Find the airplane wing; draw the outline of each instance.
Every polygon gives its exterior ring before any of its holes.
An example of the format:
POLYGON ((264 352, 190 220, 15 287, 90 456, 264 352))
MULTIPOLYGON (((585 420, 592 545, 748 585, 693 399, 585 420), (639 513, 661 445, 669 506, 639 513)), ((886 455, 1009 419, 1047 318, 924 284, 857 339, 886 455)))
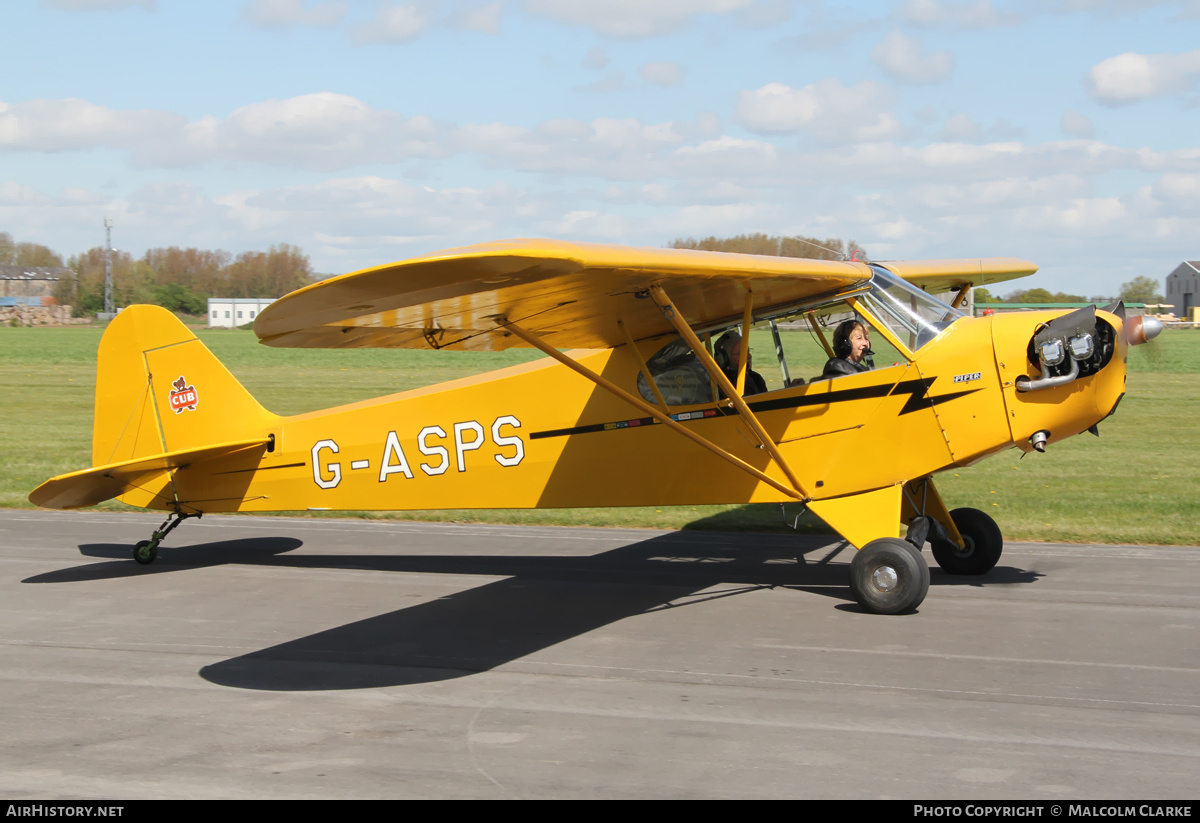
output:
POLYGON ((40 485, 29 496, 30 502, 40 507, 61 509, 87 507, 119 496, 134 488, 153 483, 156 477, 172 470, 223 457, 245 450, 265 447, 269 441, 261 439, 225 443, 149 456, 92 468, 51 478, 40 485))
POLYGON ((787 304, 850 287, 870 277, 870 267, 857 263, 686 250, 569 243, 546 240, 512 240, 454 249, 336 277, 305 287, 272 303, 256 320, 253 328, 262 342, 271 346, 353 348, 371 347, 494 350, 528 345, 497 326, 493 318, 501 316, 533 332, 556 348, 611 348, 626 342, 616 321, 621 320, 634 339, 643 339, 674 330, 652 299, 638 299, 650 285, 661 284, 688 322, 695 326, 741 317, 747 288, 753 290, 756 307, 787 304))
POLYGON ((931 294, 939 294, 969 286, 986 286, 1030 275, 1036 272, 1038 267, 1027 260, 1016 258, 986 258, 980 259, 937 260, 925 261, 892 261, 875 263, 931 294))

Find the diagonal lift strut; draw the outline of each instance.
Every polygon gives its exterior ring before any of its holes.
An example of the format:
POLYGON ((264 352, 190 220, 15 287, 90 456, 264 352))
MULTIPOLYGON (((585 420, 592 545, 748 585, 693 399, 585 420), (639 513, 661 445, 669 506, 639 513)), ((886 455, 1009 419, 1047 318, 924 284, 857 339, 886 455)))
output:
MULTIPOLYGON (((665 291, 658 285, 650 286, 650 294, 662 310, 664 315, 690 347, 705 368, 712 380, 716 383, 737 412, 749 426, 762 446, 784 473, 801 499, 810 498, 776 444, 747 405, 741 394, 720 368, 685 320, 674 307, 665 291)), ((739 386, 744 384, 751 317, 752 295, 748 290, 747 294, 742 339, 742 351, 738 377, 739 386)))
MULTIPOLYGON (((795 499, 802 500, 807 498, 798 488, 789 488, 780 482, 682 425, 668 414, 625 390, 548 344, 535 334, 502 317, 496 317, 496 323, 534 347, 651 417, 762 482, 795 499)), ((701 343, 700 351, 708 355, 701 343)))

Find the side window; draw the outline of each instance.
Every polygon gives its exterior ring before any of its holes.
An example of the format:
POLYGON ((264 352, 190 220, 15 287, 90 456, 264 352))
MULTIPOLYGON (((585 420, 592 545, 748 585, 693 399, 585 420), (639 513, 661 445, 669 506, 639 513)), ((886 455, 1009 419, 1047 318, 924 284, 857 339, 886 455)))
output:
POLYGON ((825 379, 825 365, 840 352, 834 352, 836 331, 840 325, 849 321, 858 321, 866 328, 870 352, 861 360, 870 370, 906 362, 906 358, 845 302, 839 303, 776 318, 774 333, 766 322, 752 332, 752 348, 763 355, 754 357, 754 366, 765 376, 769 392, 785 387, 785 378, 794 386, 825 379), (780 348, 783 353, 783 365, 778 365, 780 348))
MULTIPOLYGON (((709 376, 696 356, 682 339, 677 337, 662 348, 647 360, 647 366, 658 388, 668 405, 691 405, 712 402, 713 394, 709 376)), ((658 402, 644 375, 639 373, 637 384, 639 395, 652 404, 658 402)))
MULTIPOLYGON (((752 327, 749 337, 749 359, 745 396, 805 386, 810 383, 856 372, 852 369, 838 374, 836 368, 827 377, 826 366, 832 358, 852 354, 846 351, 835 351, 835 338, 838 327, 845 323, 857 322, 865 329, 869 350, 856 361, 870 370, 906 363, 908 359, 844 300, 833 304, 806 309, 758 322, 752 327)), ((646 360, 648 369, 667 405, 681 406, 711 403, 718 395, 703 365, 684 341, 677 336, 646 360)), ((740 340, 740 329, 736 326, 711 331, 715 360, 733 383, 738 364, 722 344, 728 333, 731 346, 740 340)), ((651 403, 658 402, 644 374, 639 370, 637 386, 640 397, 651 403)))

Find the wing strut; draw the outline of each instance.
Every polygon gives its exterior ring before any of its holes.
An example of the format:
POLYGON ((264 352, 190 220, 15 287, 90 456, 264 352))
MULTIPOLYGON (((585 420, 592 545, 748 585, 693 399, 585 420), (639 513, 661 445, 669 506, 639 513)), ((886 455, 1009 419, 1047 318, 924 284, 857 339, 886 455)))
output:
POLYGON ((633 395, 549 345, 535 335, 502 317, 497 317, 496 323, 534 347, 626 402, 740 469, 792 498, 804 500, 805 496, 795 489, 791 489, 729 452, 710 442, 675 420, 656 407, 633 395))
POLYGON ((645 360, 623 321, 617 320, 618 325, 630 349, 636 356, 641 369, 641 373, 651 389, 660 407, 665 413, 669 414, 669 407, 655 381, 645 360))
MULTIPOLYGON (((802 486, 775 443, 749 408, 742 397, 686 322, 674 307, 665 291, 658 284, 650 287, 650 294, 663 311, 664 315, 689 345, 709 374, 714 383, 719 387, 751 429, 759 441, 786 476, 800 499, 808 500, 810 496, 802 486)), ((748 295, 743 340, 743 347, 747 345, 751 313, 748 295)), ((743 348, 742 365, 746 364, 745 348, 743 348)), ((744 380, 744 375, 739 372, 739 384, 744 380)))

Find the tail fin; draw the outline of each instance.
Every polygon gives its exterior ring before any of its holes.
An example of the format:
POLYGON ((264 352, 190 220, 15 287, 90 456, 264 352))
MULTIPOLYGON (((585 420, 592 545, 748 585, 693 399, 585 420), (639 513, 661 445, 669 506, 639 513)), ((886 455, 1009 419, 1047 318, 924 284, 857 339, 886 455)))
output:
POLYGON ((154 306, 138 305, 125 308, 109 325, 99 346, 98 357, 92 463, 98 466, 261 436, 279 421, 277 416, 265 410, 191 332, 167 310, 154 306))
POLYGON ((142 305, 125 308, 109 325, 99 346, 93 444, 93 468, 49 479, 28 496, 35 505, 53 508, 72 508, 93 505, 115 497, 135 506, 191 512, 236 510, 244 502, 246 485, 263 453, 272 451, 279 417, 264 410, 216 358, 184 325, 163 308, 142 305), (230 469, 221 483, 205 476, 205 470, 230 469), (199 473, 193 482, 183 482, 179 472, 199 473))

